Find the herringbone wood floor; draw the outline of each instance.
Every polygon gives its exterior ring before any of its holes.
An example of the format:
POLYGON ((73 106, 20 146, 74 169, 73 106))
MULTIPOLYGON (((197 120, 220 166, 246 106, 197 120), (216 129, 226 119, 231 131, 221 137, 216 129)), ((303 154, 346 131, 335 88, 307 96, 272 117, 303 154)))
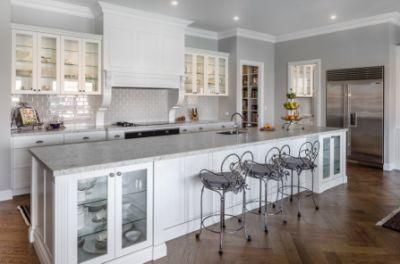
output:
MULTIPOLYGON (((203 233, 200 241, 195 241, 194 233, 168 242, 168 256, 154 263, 160 264, 199 263, 374 263, 400 263, 400 232, 396 232, 375 226, 375 223, 400 205, 400 172, 383 173, 379 170, 352 165, 348 168, 349 184, 337 187, 320 195, 320 211, 315 211, 311 201, 303 201, 303 217, 298 221, 296 206, 286 203, 289 210, 288 225, 282 225, 279 216, 271 218, 269 234, 265 234, 261 227, 261 219, 255 215, 248 215, 248 226, 254 241, 246 243, 241 233, 225 236, 225 243, 224 254, 221 258, 218 254, 218 236, 207 232, 203 233)), ((27 239, 27 230, 15 207, 19 204, 29 201, 29 196, 23 196, 7 202, 0 203, 0 263, 39 263, 32 248, 27 239)))

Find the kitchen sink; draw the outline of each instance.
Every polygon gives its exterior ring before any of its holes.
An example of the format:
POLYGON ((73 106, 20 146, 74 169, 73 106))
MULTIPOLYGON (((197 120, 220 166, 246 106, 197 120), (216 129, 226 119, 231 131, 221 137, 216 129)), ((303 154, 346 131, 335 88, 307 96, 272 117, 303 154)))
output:
POLYGON ((217 134, 225 135, 229 135, 244 134, 248 132, 245 130, 238 130, 240 131, 233 130, 229 130, 231 131, 227 131, 217 132, 217 134))

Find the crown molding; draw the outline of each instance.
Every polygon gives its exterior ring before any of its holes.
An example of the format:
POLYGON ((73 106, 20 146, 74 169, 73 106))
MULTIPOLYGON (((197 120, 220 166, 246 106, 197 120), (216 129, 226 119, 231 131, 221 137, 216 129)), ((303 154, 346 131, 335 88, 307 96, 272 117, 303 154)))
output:
POLYGON ((400 12, 393 12, 391 13, 386 13, 379 15, 349 21, 311 29, 277 36, 276 38, 277 42, 283 42, 292 40, 306 38, 326 34, 342 31, 353 29, 385 23, 392 23, 400 26, 400 12))
POLYGON ((277 42, 276 41, 276 37, 272 35, 255 31, 250 30, 241 28, 237 28, 222 32, 221 31, 218 35, 218 39, 224 39, 232 37, 241 37, 258 40, 273 43, 277 42))
POLYGON ((216 40, 218 40, 218 33, 214 31, 205 30, 192 27, 187 27, 185 31, 185 35, 197 37, 209 39, 216 40))
POLYGON ((89 7, 82 6, 80 5, 70 4, 63 2, 51 0, 11 0, 11 4, 14 6, 19 6, 34 9, 45 11, 60 13, 68 15, 86 18, 93 19, 94 15, 89 7))
POLYGON ((126 16, 134 18, 145 18, 146 20, 153 21, 161 23, 166 23, 172 25, 186 27, 194 22, 192 21, 178 18, 150 12, 140 10, 121 6, 104 2, 98 1, 99 4, 103 13, 110 14, 126 16))

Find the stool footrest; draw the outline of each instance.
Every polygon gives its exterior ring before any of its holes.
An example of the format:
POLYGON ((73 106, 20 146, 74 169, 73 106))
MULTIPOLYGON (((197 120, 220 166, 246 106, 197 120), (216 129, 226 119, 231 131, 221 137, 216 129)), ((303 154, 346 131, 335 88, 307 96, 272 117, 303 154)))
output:
MULTIPOLYGON (((237 220, 239 224, 239 226, 237 229, 225 228, 224 228, 222 232, 225 233, 235 233, 243 229, 244 227, 244 223, 240 220, 242 220, 241 217, 229 214, 225 214, 225 216, 229 216, 237 220)), ((220 214, 212 214, 203 218, 201 221, 202 228, 203 228, 208 231, 215 233, 221 233, 221 231, 218 225, 218 230, 216 230, 209 227, 213 225, 207 226, 205 224, 206 220, 210 219, 212 217, 220 217, 220 214)), ((219 225, 221 223, 217 222, 219 223, 214 223, 214 225, 217 224, 219 225)))

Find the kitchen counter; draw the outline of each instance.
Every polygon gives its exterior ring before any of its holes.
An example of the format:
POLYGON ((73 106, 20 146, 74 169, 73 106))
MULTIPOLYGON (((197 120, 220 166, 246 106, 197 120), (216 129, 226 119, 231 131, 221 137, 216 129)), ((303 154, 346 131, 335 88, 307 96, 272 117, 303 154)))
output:
POLYGON ((29 151, 56 176, 78 173, 123 166, 164 159, 211 151, 222 150, 249 144, 256 144, 268 141, 279 141, 283 140, 316 136, 322 134, 345 130, 336 128, 310 127, 303 130, 295 130, 289 131, 278 129, 272 132, 261 132, 254 128, 250 128, 246 134, 232 135, 221 135, 216 133, 216 131, 175 135, 160 137, 144 138, 107 142, 84 143, 33 148, 29 151))

